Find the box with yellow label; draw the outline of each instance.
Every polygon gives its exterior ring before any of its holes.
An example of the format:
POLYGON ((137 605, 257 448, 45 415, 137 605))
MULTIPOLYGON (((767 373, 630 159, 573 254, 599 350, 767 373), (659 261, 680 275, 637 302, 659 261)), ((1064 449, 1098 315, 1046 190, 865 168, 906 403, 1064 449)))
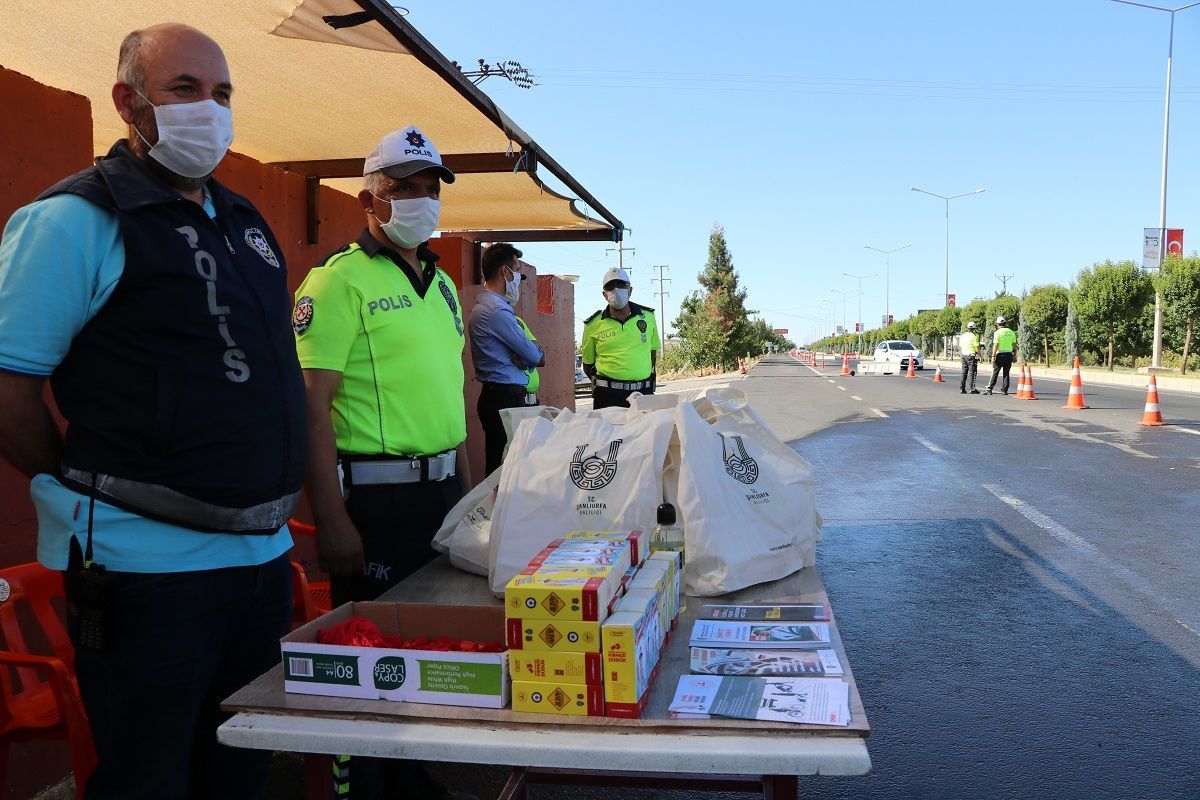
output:
POLYGON ((528 568, 510 580, 505 589, 506 616, 513 617, 593 621, 601 621, 606 617, 619 587, 620 576, 607 567, 563 567, 528 568))
POLYGON ((672 595, 673 617, 678 618, 682 612, 685 604, 683 596, 683 554, 678 551, 656 551, 650 555, 650 561, 665 561, 670 565, 673 582, 672 595))
POLYGON ((512 650, 510 654, 510 671, 514 679, 527 680, 543 680, 560 681, 565 683, 603 686, 603 669, 601 653, 551 652, 512 650))
POLYGON ((649 687, 660 651, 651 630, 655 622, 653 616, 634 612, 616 612, 602 626, 603 637, 605 713, 609 716, 637 718, 644 709, 649 687))
POLYGON ((603 687, 548 681, 512 681, 512 710, 519 712, 545 713, 565 715, 593 715, 598 716, 604 714, 603 687))
POLYGON ((522 618, 508 616, 506 620, 506 625, 508 648, 518 650, 562 652, 599 652, 601 646, 600 621, 552 620, 537 618, 522 618))

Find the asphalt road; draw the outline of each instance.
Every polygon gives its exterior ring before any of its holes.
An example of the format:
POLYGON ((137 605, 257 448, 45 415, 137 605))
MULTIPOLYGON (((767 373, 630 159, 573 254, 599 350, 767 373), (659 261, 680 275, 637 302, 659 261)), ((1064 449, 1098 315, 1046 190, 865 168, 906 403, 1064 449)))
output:
MULTIPOLYGON (((1126 799, 1200 799, 1200 525, 1200 397, 1162 392, 1165 427, 1140 427, 1145 390, 1083 386, 1089 410, 1064 411, 1068 383, 1037 380, 1037 401, 959 394, 957 373, 936 384, 930 369, 915 379, 893 376, 839 377, 837 369, 813 370, 787 357, 773 357, 731 384, 746 391, 758 413, 814 466, 825 527, 818 557, 873 730, 868 745, 876 772, 866 778, 808 777, 799 783, 806 798, 1126 799)), ((727 794, 545 787, 531 791, 534 798, 717 798, 727 794)), ((455 787, 494 797, 504 780, 502 770, 444 765, 437 772, 455 787)))

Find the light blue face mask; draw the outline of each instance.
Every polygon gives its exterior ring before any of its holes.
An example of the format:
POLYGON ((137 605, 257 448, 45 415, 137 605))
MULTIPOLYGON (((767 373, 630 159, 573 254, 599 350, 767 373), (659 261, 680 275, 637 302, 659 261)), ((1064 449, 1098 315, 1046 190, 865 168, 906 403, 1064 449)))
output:
POLYGON ((608 302, 609 306, 615 310, 619 310, 623 309, 628 305, 631 289, 623 287, 619 287, 612 290, 605 290, 605 296, 608 302))

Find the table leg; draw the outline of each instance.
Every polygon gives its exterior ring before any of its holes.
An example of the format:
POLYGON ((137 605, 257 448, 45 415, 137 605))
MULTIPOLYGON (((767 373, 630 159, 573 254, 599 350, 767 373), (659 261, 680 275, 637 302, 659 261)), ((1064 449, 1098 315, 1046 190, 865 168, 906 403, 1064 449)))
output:
POLYGON ((772 775, 763 777, 762 782, 764 800, 796 800, 798 793, 798 776, 789 776, 772 775))
POLYGON ((514 767, 511 773, 497 800, 527 800, 528 776, 527 769, 522 767, 514 767))
POLYGON ((334 757, 323 754, 304 754, 305 786, 305 794, 306 800, 337 800, 334 791, 334 782, 337 777, 334 772, 334 757))

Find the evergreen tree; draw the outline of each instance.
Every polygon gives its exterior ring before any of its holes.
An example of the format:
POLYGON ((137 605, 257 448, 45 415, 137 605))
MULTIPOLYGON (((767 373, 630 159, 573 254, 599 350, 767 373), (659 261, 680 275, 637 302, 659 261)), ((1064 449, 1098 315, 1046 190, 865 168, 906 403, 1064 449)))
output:
POLYGON ((695 367, 714 365, 727 369, 736 364, 738 357, 750 352, 756 352, 759 347, 745 306, 746 290, 741 287, 726 241, 723 228, 715 223, 710 234, 707 263, 697 278, 703 291, 691 294, 681 305, 681 314, 674 324, 695 367))
POLYGON ((1074 359, 1081 356, 1081 336, 1078 316, 1073 303, 1068 303, 1064 335, 1064 356, 1073 363, 1074 359))

